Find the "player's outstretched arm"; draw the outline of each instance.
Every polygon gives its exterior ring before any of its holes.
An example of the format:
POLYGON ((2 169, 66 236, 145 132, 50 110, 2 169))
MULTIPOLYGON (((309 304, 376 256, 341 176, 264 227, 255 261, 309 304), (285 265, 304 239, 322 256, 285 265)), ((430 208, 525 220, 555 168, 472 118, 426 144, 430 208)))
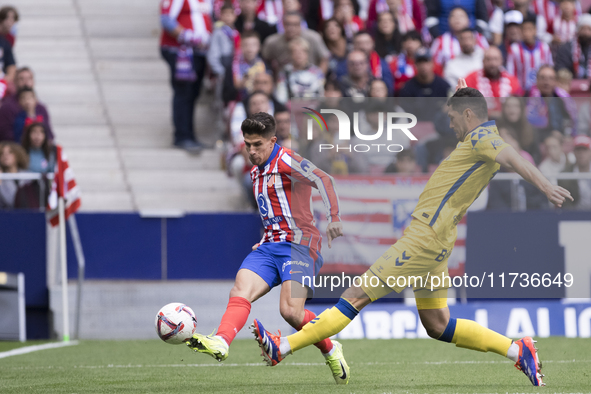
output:
POLYGON ((501 151, 496 157, 497 162, 506 168, 516 172, 527 181, 535 186, 546 195, 549 201, 556 206, 561 207, 565 200, 567 198, 574 201, 569 191, 559 186, 554 185, 549 181, 544 176, 537 168, 528 161, 521 157, 513 148, 509 146, 501 151))

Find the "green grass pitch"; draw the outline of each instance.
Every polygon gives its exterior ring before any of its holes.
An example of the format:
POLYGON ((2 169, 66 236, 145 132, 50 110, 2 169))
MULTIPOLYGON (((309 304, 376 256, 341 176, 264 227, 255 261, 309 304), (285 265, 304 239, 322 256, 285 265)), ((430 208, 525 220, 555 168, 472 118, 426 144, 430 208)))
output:
MULTIPOLYGON (((258 393, 507 393, 574 393, 591 392, 591 339, 544 338, 538 342, 547 387, 533 387, 522 372, 517 371, 509 361, 495 354, 471 351, 429 339, 399 340, 343 340, 344 354, 351 368, 351 380, 349 386, 336 386, 328 368, 318 350, 312 347, 303 350, 290 357, 277 367, 270 368, 263 365, 258 347, 254 340, 236 340, 232 345, 229 359, 222 365, 206 355, 193 353, 183 345, 168 345, 158 340, 136 341, 82 341, 76 346, 45 350, 0 359, 0 393, 258 393)), ((5 351, 20 345, 0 341, 0 351, 5 351)))

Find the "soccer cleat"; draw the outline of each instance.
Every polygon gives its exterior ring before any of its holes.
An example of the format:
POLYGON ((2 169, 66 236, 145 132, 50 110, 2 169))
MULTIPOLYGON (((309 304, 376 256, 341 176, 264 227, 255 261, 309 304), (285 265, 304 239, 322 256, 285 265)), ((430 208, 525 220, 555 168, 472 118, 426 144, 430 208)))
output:
POLYGON ((251 327, 257 341, 262 351, 262 355, 268 366, 275 366, 284 359, 281 354, 279 346, 280 344, 281 333, 279 330, 279 335, 275 335, 265 330, 261 322, 257 319, 255 319, 251 327))
POLYGON ((220 362, 224 361, 228 357, 229 353, 229 347, 222 338, 213 335, 213 334, 206 336, 201 334, 195 333, 191 339, 186 342, 187 346, 196 352, 207 354, 211 356, 220 362))
POLYGON ((326 363, 330 368, 336 383, 339 384, 348 384, 350 377, 350 369, 344 357, 342 350, 342 345, 338 342, 333 340, 332 342, 334 349, 334 353, 326 358, 326 363))
POLYGON ((519 347, 519 355, 518 360, 515 365, 515 367, 526 375, 534 386, 545 386, 541 379, 545 376, 540 373, 542 366, 537 353, 537 349, 534 344, 538 341, 534 341, 531 337, 525 337, 515 342, 519 347))

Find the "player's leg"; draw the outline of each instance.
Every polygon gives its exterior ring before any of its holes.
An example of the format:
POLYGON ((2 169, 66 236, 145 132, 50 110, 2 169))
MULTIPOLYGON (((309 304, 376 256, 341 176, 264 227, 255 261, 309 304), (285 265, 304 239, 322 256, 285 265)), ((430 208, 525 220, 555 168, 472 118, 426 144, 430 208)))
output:
POLYGON ((541 368, 534 343, 529 336, 516 342, 471 320, 455 318, 451 318, 447 302, 447 290, 439 290, 440 294, 431 294, 427 297, 420 297, 427 294, 427 290, 418 290, 416 294, 417 307, 421 321, 430 337, 444 342, 453 343, 458 347, 485 352, 493 352, 510 359, 516 362, 515 366, 524 372, 535 386, 543 385, 542 380, 541 368))
POLYGON ((196 332, 192 339, 187 342, 188 346, 197 352, 208 354, 219 361, 223 361, 228 357, 230 344, 245 324, 248 318, 252 303, 265 294, 274 286, 280 282, 273 260, 267 250, 268 246, 264 244, 247 256, 237 274, 234 285, 230 292, 230 298, 225 312, 215 335, 204 335, 196 332))

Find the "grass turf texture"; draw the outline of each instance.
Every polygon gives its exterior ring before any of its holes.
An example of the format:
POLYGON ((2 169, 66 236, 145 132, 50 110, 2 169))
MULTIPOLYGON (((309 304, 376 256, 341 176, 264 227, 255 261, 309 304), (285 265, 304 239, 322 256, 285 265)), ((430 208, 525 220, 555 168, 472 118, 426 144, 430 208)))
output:
POLYGON ((206 355, 193 353, 183 345, 169 345, 157 340, 145 341, 82 341, 79 345, 42 351, 0 359, 0 393, 146 393, 155 392, 208 393, 426 393, 585 392, 591 392, 591 341, 586 339, 546 338, 538 342, 547 387, 533 387, 523 373, 516 370, 510 362, 495 354, 471 351, 429 339, 401 340, 342 340, 346 358, 351 368, 351 380, 349 386, 336 386, 320 352, 313 347, 302 350, 276 367, 271 368, 262 365, 259 348, 254 340, 238 340, 233 343, 228 360, 222 365, 206 355))

